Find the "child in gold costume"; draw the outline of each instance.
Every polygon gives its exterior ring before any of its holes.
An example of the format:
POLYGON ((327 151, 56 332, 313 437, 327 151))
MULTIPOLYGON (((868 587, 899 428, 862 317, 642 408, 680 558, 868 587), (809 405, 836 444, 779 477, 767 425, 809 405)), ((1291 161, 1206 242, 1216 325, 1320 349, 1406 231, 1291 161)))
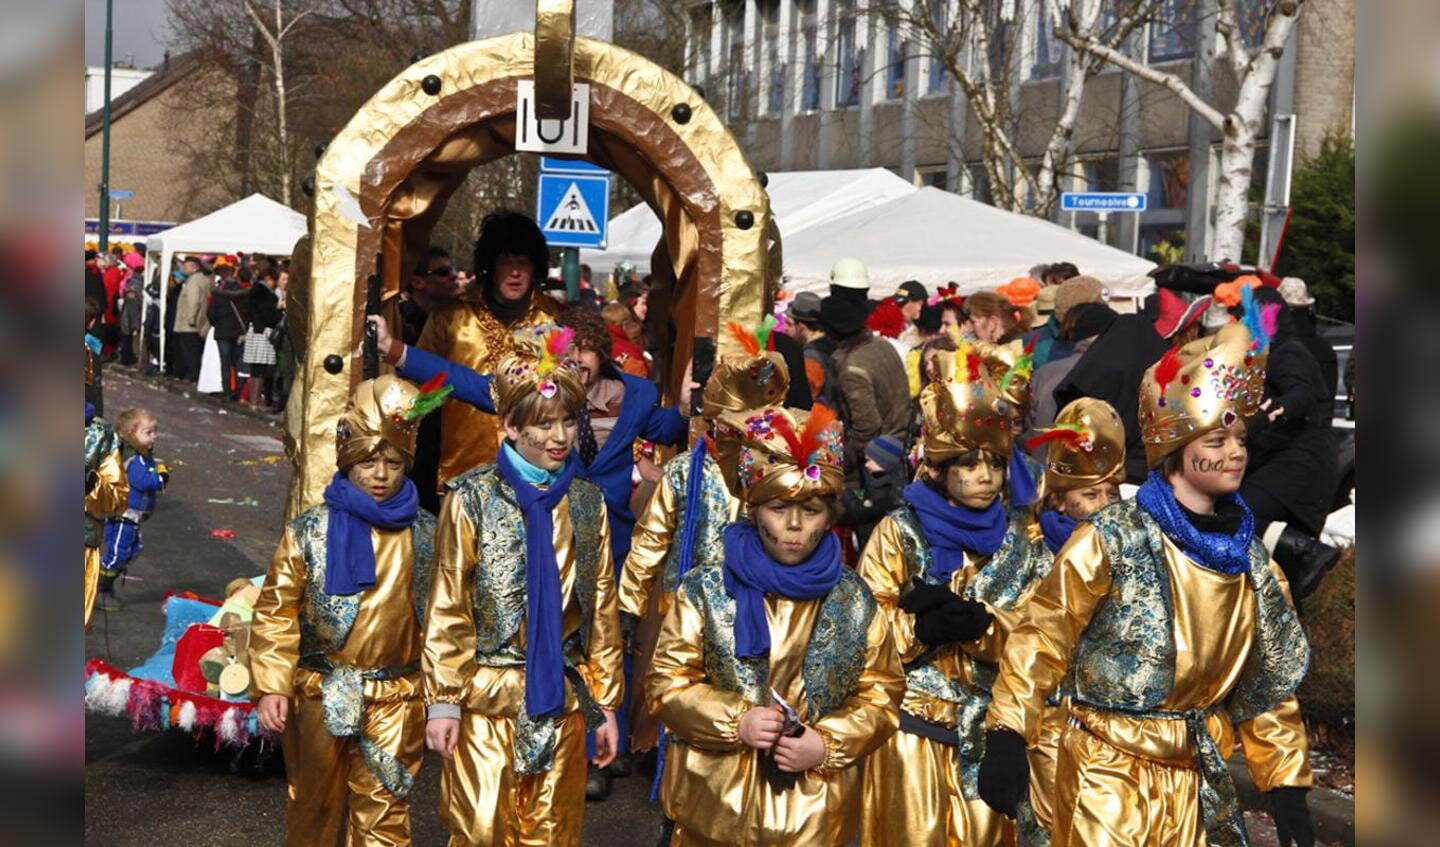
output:
POLYGON ((542 351, 519 350, 499 363, 490 386, 506 436, 497 463, 481 466, 450 482, 439 522, 434 586, 429 605, 424 660, 428 744, 446 759, 441 784, 441 816, 450 831, 450 845, 579 845, 585 798, 587 725, 596 730, 596 766, 608 765, 618 746, 615 712, 622 700, 621 650, 607 521, 601 489, 576 475, 578 459, 574 454, 578 413, 586 395, 575 367, 565 359, 570 331, 551 332, 542 351))
POLYGON ((1245 419, 1261 410, 1267 338, 1231 324, 1214 336, 1171 350, 1145 373, 1138 417, 1151 473, 1134 500, 1118 503, 1088 517, 1059 552, 1053 569, 1027 604, 1024 620, 1009 640, 987 719, 987 750, 980 774, 980 793, 992 807, 1011 815, 1027 784, 1026 748, 1039 742, 1046 694, 1057 689, 1069 700, 1069 714, 1059 745, 1052 840, 1054 845, 1246 845, 1247 837, 1226 760, 1238 734, 1256 786, 1265 794, 1282 842, 1314 843, 1304 792, 1311 784, 1305 730, 1294 694, 1308 666, 1308 647, 1282 577, 1254 532, 1254 518, 1236 494, 1246 465, 1245 419))
POLYGON ((250 643, 250 664, 260 724, 269 732, 282 733, 288 782, 287 845, 409 845, 411 840, 408 794, 421 763, 425 731, 419 668, 422 644, 424 604, 429 591, 435 518, 419 508, 417 489, 404 475, 413 460, 419 417, 435 399, 395 376, 361 382, 336 428, 338 471, 325 492, 324 502, 289 521, 255 604, 250 643))
MULTIPOLYGON (((99 586, 101 567, 101 544, 105 521, 124 512, 128 503, 129 485, 123 464, 122 441, 112 426, 102 418, 96 416, 93 405, 87 401, 85 410, 84 449, 85 483, 84 513, 85 517, 83 589, 84 599, 84 626, 88 630, 99 586)), ((87 350, 87 386, 91 379, 89 350, 87 350)))
POLYGON ((965 344, 958 351, 941 351, 934 362, 934 380, 921 391, 923 465, 904 495, 907 503, 879 523, 857 567, 873 591, 905 665, 907 689, 900 716, 900 731, 866 763, 861 838, 862 845, 993 845, 1014 843, 1015 828, 978 800, 973 781, 983 750, 982 720, 1004 640, 1028 591, 1049 567, 1050 556, 1040 547, 1028 508, 1007 508, 1003 500, 1013 443, 1010 408, 980 354, 965 344))
POLYGON ((734 523, 723 533, 724 560, 699 562, 687 573, 665 618, 646 686, 654 711, 668 728, 670 744, 661 792, 663 810, 675 822, 674 845, 844 845, 853 837, 859 819, 860 761, 894 732, 903 681, 888 626, 863 581, 842 565, 839 538, 830 532, 844 480, 839 427, 823 405, 810 414, 773 408, 725 416, 725 423, 742 433, 737 475, 752 519, 734 523))
MULTIPOLYGON (((1054 555, 1068 541, 1081 520, 1120 500, 1120 484, 1124 481, 1125 433, 1122 420, 1110 404, 1094 398, 1080 398, 1064 406, 1051 427, 1042 430, 1026 443, 1030 450, 1046 444, 1043 482, 1044 496, 1038 518, 1046 548, 1054 555)), ((1051 692, 1047 699, 1038 743, 1027 751, 1030 768, 1030 817, 1022 812, 1019 819, 1029 847, 1042 847, 1049 843, 1049 830, 1053 824, 1053 799, 1059 740, 1065 723, 1065 710, 1058 696, 1051 692)))

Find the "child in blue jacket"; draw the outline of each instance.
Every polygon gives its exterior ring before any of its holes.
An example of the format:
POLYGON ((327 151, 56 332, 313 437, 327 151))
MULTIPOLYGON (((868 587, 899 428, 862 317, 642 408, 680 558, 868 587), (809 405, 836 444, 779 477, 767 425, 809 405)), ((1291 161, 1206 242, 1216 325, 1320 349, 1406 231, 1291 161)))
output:
POLYGON ((107 519, 102 546, 99 605, 102 610, 118 611, 120 607, 114 592, 115 582, 142 550, 140 526, 154 510, 158 493, 163 490, 169 480, 169 469, 153 458, 153 450, 158 434, 158 422, 153 412, 140 408, 131 408, 122 413, 117 420, 116 430, 124 442, 126 455, 124 466, 129 485, 127 508, 120 516, 107 519))

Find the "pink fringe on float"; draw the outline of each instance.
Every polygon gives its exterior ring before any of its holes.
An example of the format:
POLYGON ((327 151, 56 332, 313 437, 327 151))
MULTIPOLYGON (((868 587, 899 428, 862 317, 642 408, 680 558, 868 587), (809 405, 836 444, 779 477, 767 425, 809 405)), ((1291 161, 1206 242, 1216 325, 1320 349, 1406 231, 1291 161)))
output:
POLYGON ((100 659, 91 659, 85 666, 85 701, 87 710, 100 714, 129 717, 134 731, 160 731, 176 727, 197 736, 208 731, 213 733, 216 751, 223 746, 245 747, 259 736, 267 735, 257 727, 253 704, 225 701, 168 687, 150 680, 136 679, 116 669, 100 659))

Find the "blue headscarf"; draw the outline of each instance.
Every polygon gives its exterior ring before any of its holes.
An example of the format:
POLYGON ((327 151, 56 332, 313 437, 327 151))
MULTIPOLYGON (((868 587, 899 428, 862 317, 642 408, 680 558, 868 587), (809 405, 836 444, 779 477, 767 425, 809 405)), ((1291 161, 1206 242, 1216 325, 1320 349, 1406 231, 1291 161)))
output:
POLYGON ((795 565, 778 563, 765 552, 754 524, 742 521, 725 529, 723 578, 726 591, 737 602, 734 629, 737 656, 743 658, 762 656, 768 653, 771 643, 764 605, 764 595, 773 594, 793 600, 808 600, 826 596, 838 582, 842 574, 841 546, 834 532, 828 532, 808 559, 795 565))
POLYGON ((374 586, 376 582, 376 563, 369 528, 393 531, 412 526, 418 512, 418 492, 413 482, 407 478, 396 493, 384 501, 378 501, 350 481, 344 471, 338 471, 324 491, 323 500, 329 509, 326 537, 326 574, 324 584, 325 593, 334 596, 349 596, 374 586))
POLYGON ((929 575, 945 584, 964 564, 964 553, 968 550, 980 556, 992 556, 1003 544, 1007 529, 1007 515, 998 495, 988 508, 977 510, 961 505, 954 505, 924 482, 917 481, 904 488, 904 498, 916 514, 932 553, 929 575))
POLYGON ((1156 521, 1162 531, 1193 560, 1207 569, 1226 574, 1247 573, 1250 567, 1249 550, 1255 531, 1255 517, 1237 493, 1228 495, 1217 502, 1232 502, 1238 505, 1242 515, 1239 528, 1233 536, 1197 530, 1177 501, 1172 487, 1157 469, 1153 469, 1136 494, 1137 504, 1156 521))
POLYGON ((526 551, 526 583, 527 605, 525 624, 526 647, 525 700, 527 714, 531 717, 558 714, 564 705, 565 693, 562 635, 563 596, 553 537, 553 510, 566 495, 577 470, 574 451, 567 455, 564 465, 545 489, 536 488, 534 471, 545 472, 527 462, 507 443, 502 447, 497 463, 499 474, 513 488, 523 516, 526 551))

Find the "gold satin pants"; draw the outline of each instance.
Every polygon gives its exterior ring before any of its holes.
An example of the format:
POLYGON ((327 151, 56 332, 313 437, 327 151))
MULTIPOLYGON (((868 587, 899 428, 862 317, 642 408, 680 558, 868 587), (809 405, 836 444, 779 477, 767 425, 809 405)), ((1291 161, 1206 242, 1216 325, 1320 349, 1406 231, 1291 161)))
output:
POLYGON ((1139 758, 1110 745, 1087 730, 1067 723, 1062 731, 1056 777, 1055 822, 1051 829, 1053 847, 1072 845, 1103 845, 1107 847, 1199 847, 1207 842, 1201 825, 1199 803, 1200 774, 1196 769, 1139 758))
POLYGON ((513 761, 514 719, 466 711, 461 716, 459 738, 453 759, 445 763, 441 781, 441 817, 450 832, 450 847, 579 847, 585 801, 586 761, 586 729, 583 714, 576 710, 557 719, 556 741, 552 769, 533 775, 516 774, 513 761))
POLYGON ((84 581, 83 585, 84 599, 84 621, 85 629, 88 630, 98 590, 98 582, 100 567, 101 553, 99 547, 92 547, 86 546, 84 553, 84 581))
POLYGON ((1029 797, 1037 820, 1046 830, 1053 829, 1055 785, 1060 741, 1065 726, 1067 710, 1065 706, 1045 706, 1042 717, 1038 744, 1027 751, 1030 773, 1029 797))
POLYGON ((958 749, 901 730, 865 760, 860 844, 866 847, 1014 847, 1017 832, 1013 823, 980 800, 966 800, 960 791, 958 749))
MULTIPOLYGON (((322 702, 318 694, 318 675, 301 670, 296 679, 297 696, 292 697, 283 739, 288 784, 287 847, 407 847, 412 843, 408 800, 396 797, 379 782, 362 760, 359 737, 335 738, 324 726, 322 702), (302 679, 314 685, 301 685, 302 679)), ((367 697, 377 685, 405 692, 406 696, 365 704, 364 733, 401 762, 414 775, 418 773, 424 752, 425 708, 417 686, 408 680, 366 683, 367 697)))

